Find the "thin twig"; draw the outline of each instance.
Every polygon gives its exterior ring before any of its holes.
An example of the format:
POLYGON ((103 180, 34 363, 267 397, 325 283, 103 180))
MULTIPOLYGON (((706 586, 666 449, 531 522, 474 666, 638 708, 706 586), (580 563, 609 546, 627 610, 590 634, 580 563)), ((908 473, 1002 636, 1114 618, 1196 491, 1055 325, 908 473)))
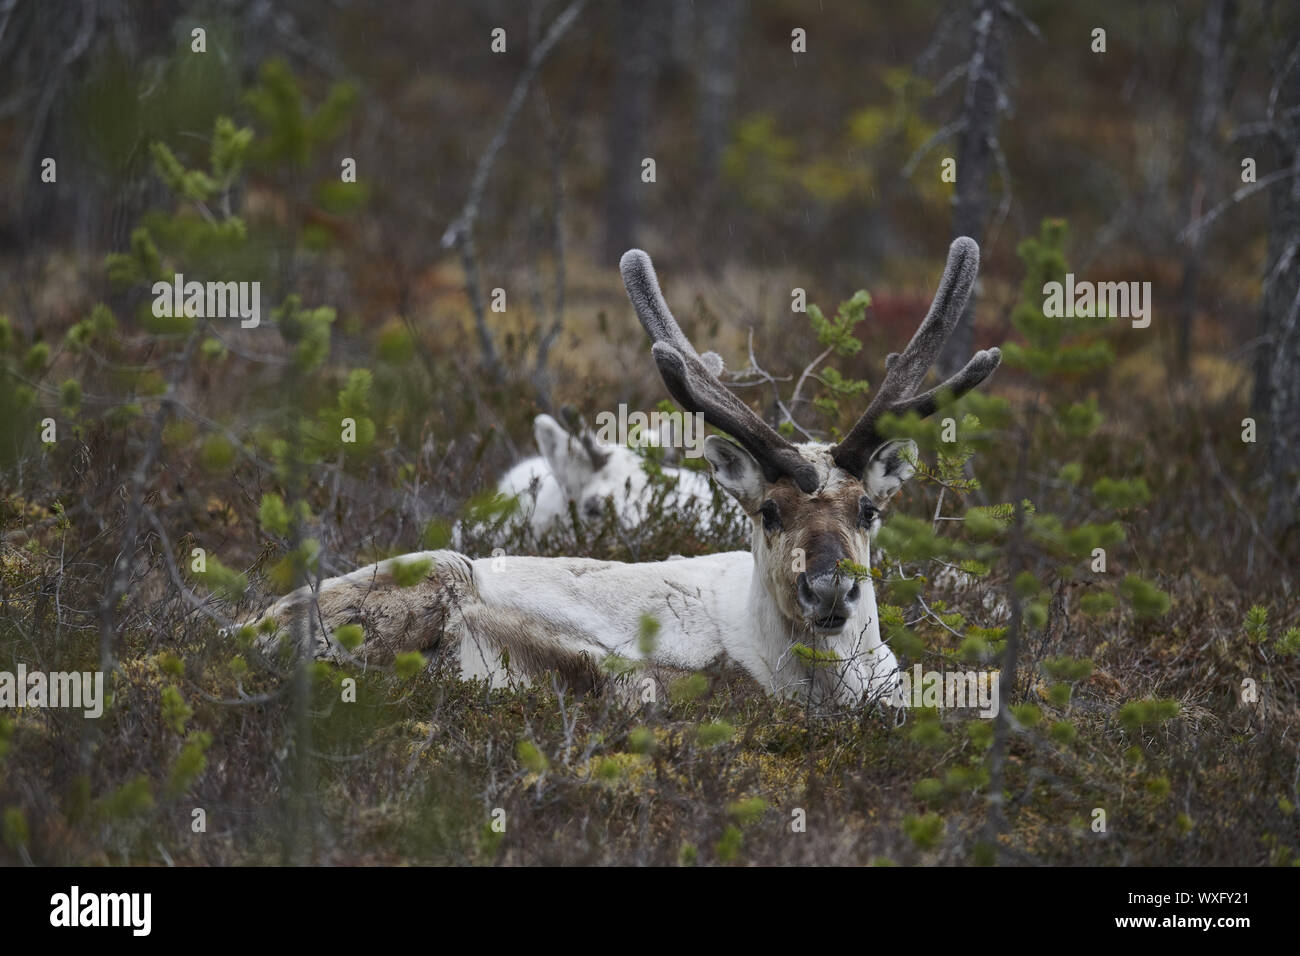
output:
POLYGON ((575 0, 553 22, 540 43, 534 48, 524 69, 517 80, 504 113, 491 141, 478 162, 466 202, 461 213, 448 227, 441 240, 443 248, 458 248, 465 271, 466 285, 484 361, 492 375, 499 380, 502 375, 502 368, 491 332, 487 325, 473 232, 486 184, 497 157, 507 138, 511 127, 528 94, 539 68, 553 47, 567 31, 588 0, 575 0))

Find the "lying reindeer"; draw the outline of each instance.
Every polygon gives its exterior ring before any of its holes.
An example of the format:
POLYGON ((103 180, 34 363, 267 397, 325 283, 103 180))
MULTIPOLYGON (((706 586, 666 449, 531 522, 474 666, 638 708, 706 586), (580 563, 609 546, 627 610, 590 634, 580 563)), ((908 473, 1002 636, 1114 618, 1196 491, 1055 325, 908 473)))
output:
POLYGON ((881 522, 881 509, 913 472, 917 446, 909 440, 884 440, 876 429, 883 413, 932 415, 942 395, 960 396, 984 381, 1001 361, 998 349, 979 351, 958 373, 938 387, 917 393, 923 379, 961 314, 978 271, 978 245, 965 236, 952 243, 948 263, 929 312, 903 353, 887 357, 885 377, 864 414, 840 444, 790 443, 719 382, 716 355, 700 358, 664 302, 649 256, 632 249, 621 260, 622 276, 667 389, 678 403, 736 441, 710 435, 703 448, 715 478, 752 520, 751 550, 660 562, 629 564, 580 558, 495 557, 473 560, 453 551, 424 552, 390 559, 288 594, 265 612, 267 641, 287 627, 320 658, 383 661, 410 650, 452 657, 465 678, 487 678, 495 687, 554 667, 575 685, 590 677, 593 663, 611 655, 672 669, 694 670, 729 662, 740 666, 771 693, 849 707, 890 694, 898 682, 896 657, 882 641, 872 580, 843 573, 844 561, 869 568, 871 539, 881 522), (360 624, 365 639, 352 653, 332 637, 346 624, 360 624), (653 648, 643 649, 640 637, 647 615, 660 622, 653 648), (418 570, 418 584, 400 587, 394 569, 415 562, 398 575, 406 581, 418 570), (799 653, 797 643, 817 653, 799 653))
MULTIPOLYGON (((575 503, 580 520, 595 522, 603 517, 607 504, 612 502, 619 524, 626 529, 636 528, 648 517, 647 506, 656 495, 643 458, 628 446, 603 443, 579 422, 572 433, 549 415, 541 414, 534 419, 534 436, 541 455, 523 460, 508 471, 498 483, 497 494, 517 500, 516 520, 528 522, 534 536, 540 537, 570 521, 569 501, 575 503)), ((714 521, 711 486, 702 472, 662 465, 660 471, 668 486, 661 503, 667 507, 692 510, 701 525, 707 527, 714 521)))

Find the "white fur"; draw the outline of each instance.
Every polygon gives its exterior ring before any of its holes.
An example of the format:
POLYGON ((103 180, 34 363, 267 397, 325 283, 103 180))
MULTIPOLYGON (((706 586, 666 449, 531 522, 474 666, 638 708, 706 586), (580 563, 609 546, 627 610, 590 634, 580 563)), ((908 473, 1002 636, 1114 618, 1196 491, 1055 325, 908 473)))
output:
MULTIPOLYGON (((790 651, 793 642, 808 639, 794 633, 761 583, 751 552, 740 551, 653 563, 630 564, 577 558, 525 558, 481 559, 471 562, 478 598, 489 608, 509 609, 544 620, 571 637, 575 649, 600 657, 612 655, 675 669, 694 670, 729 661, 742 667, 771 694, 802 698, 810 689, 820 703, 857 704, 864 694, 874 698, 892 690, 897 680, 897 660, 880 636, 874 596, 868 592, 855 615, 840 634, 821 642, 819 649, 836 653, 845 664, 809 668, 790 651), (639 647, 641 620, 647 614, 660 622, 653 652, 646 656, 639 647)), ((483 652, 471 633, 462 636, 461 661, 465 677, 488 677, 497 685, 508 679, 498 659, 483 652)))
MULTIPOLYGON (((580 521, 600 521, 607 501, 612 501, 620 526, 630 530, 645 521, 654 490, 643 466, 643 458, 630 448, 596 442, 603 460, 598 468, 583 445, 549 415, 536 417, 533 434, 542 453, 516 464, 498 481, 497 494, 517 500, 518 511, 513 520, 527 523, 537 538, 570 522, 569 501, 575 502, 580 521)), ((665 507, 681 510, 692 507, 700 525, 706 527, 714 523, 713 494, 707 477, 701 472, 663 465, 663 474, 675 484, 662 500, 665 507)), ((458 524, 453 539, 454 546, 461 546, 462 532, 458 524)), ((740 515, 728 499, 724 506, 736 517, 740 515)))
MULTIPOLYGON (((549 558, 513 556, 471 559, 452 551, 421 552, 389 561, 431 560, 432 568, 423 582, 404 589, 390 583, 386 561, 322 583, 316 604, 327 635, 345 623, 382 622, 375 644, 386 644, 386 653, 437 649, 454 654, 464 677, 489 679, 495 687, 530 677, 514 666, 527 651, 548 648, 574 659, 584 654, 594 663, 610 655, 673 669, 694 670, 729 661, 743 668, 771 694, 851 707, 869 699, 885 699, 898 683, 896 657, 882 641, 871 579, 862 581, 862 595, 840 631, 813 635, 809 625, 783 612, 769 582, 781 577, 765 539, 761 519, 754 518, 751 550, 636 564, 571 557, 549 558), (837 663, 808 665, 793 651, 795 642, 838 657, 837 663), (647 654, 640 649, 641 621, 648 614, 660 623, 653 649, 647 654), (436 618, 440 623, 435 634, 426 622, 436 618)), ((826 445, 810 444, 798 448, 820 470, 828 494, 850 486, 863 489, 856 478, 831 465, 826 445)), ((281 627, 313 602, 310 593, 300 589, 264 612, 281 627)), ((337 646, 321 635, 316 654, 344 660, 337 646)), ((757 465, 741 450, 738 467, 747 475, 757 465)), ((869 538, 864 532, 861 557, 869 563, 869 538)), ((720 473, 724 487, 733 482, 720 473)))

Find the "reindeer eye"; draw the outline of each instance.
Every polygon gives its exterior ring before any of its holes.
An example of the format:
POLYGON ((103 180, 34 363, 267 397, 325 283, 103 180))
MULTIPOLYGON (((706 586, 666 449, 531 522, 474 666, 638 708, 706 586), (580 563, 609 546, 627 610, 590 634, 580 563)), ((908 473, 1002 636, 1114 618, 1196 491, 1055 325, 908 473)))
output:
POLYGON ((769 532, 773 532, 781 528, 781 521, 778 507, 773 500, 769 499, 764 501, 759 510, 765 530, 769 532))
POLYGON ((858 522, 861 527, 869 529, 878 516, 880 512, 868 498, 862 497, 859 503, 859 515, 858 522))

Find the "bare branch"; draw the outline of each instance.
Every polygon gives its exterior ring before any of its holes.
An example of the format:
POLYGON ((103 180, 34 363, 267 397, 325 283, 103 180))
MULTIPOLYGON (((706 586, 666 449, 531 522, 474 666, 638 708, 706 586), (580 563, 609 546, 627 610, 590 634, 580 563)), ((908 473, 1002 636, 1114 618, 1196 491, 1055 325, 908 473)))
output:
POLYGON ((443 248, 458 248, 466 276, 466 285, 484 361, 491 373, 498 379, 502 376, 501 364, 487 321, 479 275, 477 254, 473 238, 473 231, 488 178, 516 117, 524 102, 540 67, 554 46, 573 24, 588 0, 575 0, 557 16, 541 41, 533 50, 525 67, 516 82, 505 111, 492 139, 477 165, 465 206, 460 214, 448 227, 441 240, 443 248))

